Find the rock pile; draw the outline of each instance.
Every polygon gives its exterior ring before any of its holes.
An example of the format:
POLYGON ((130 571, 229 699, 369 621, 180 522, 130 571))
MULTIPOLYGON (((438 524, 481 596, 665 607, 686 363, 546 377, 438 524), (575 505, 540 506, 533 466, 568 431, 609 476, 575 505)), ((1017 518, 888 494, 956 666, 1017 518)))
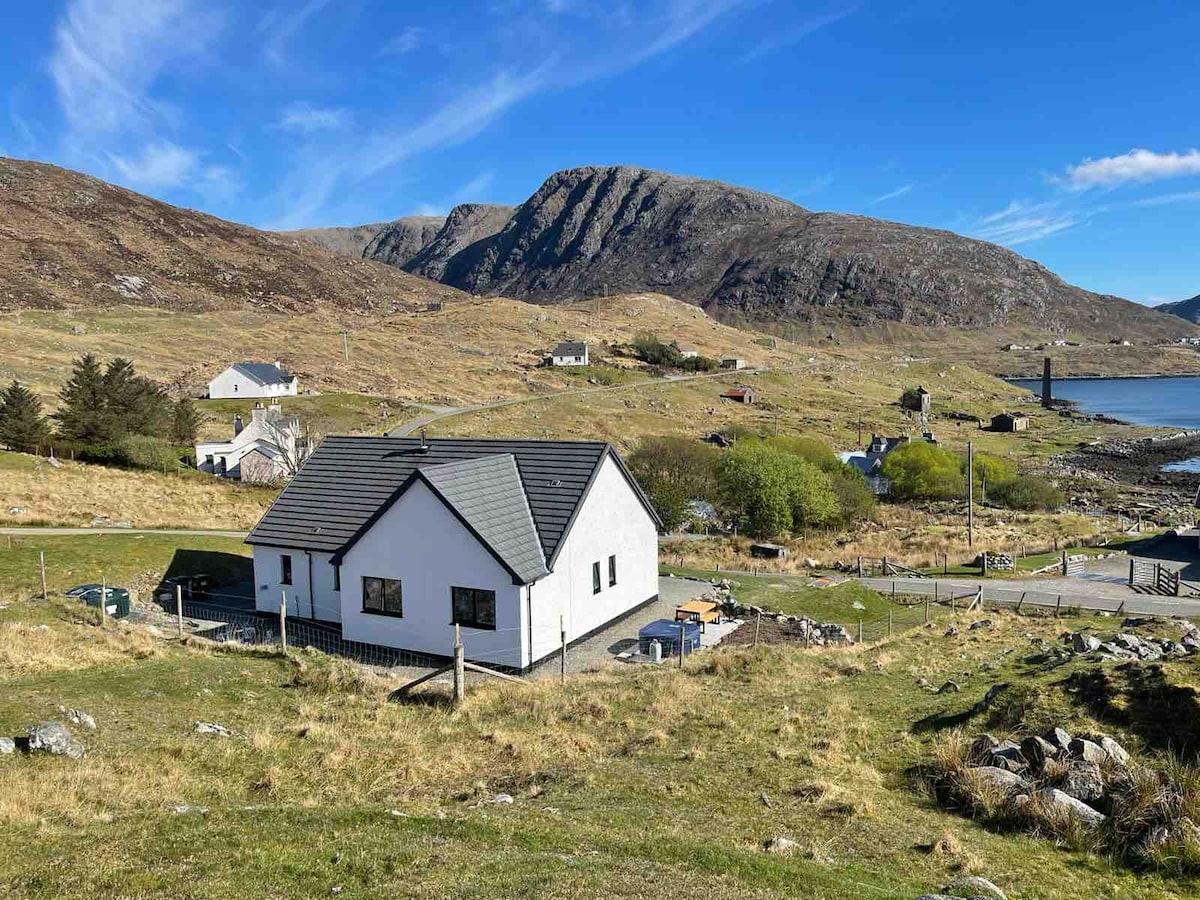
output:
POLYGON ((730 582, 726 580, 714 583, 714 592, 703 594, 702 598, 720 603, 722 615, 732 618, 754 619, 760 616, 765 620, 772 620, 785 627, 790 635, 811 646, 824 646, 853 644, 856 640, 844 625, 833 623, 820 623, 810 618, 769 611, 758 606, 742 604, 732 594, 730 582))
MULTIPOLYGON (((1135 660, 1154 662, 1169 658, 1186 657, 1200 652, 1200 629, 1190 621, 1180 620, 1179 624, 1183 633, 1178 641, 1167 638, 1141 637, 1128 631, 1117 632, 1106 640, 1086 632, 1073 632, 1062 635, 1064 647, 1060 656, 1086 655, 1094 661, 1135 660)), ((1126 619, 1121 625, 1124 630, 1147 624, 1151 620, 1141 619, 1126 619)))

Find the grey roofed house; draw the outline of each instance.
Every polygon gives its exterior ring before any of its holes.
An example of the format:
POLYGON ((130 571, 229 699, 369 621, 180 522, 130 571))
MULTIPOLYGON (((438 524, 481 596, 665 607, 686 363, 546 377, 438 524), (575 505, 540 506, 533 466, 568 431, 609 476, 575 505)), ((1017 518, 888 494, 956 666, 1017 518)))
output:
POLYGON ((241 362, 233 364, 233 368, 262 385, 289 384, 295 380, 295 376, 286 372, 276 363, 241 362))
POLYGON ((590 442, 489 439, 429 439, 330 435, 303 466, 248 536, 247 543, 343 555, 418 478, 429 486, 513 575, 540 575, 553 566, 556 553, 605 458, 613 459, 656 524, 659 520, 646 496, 607 442, 590 442), (526 515, 532 524, 532 536, 526 526, 526 515))
POLYGON ((556 357, 571 357, 584 355, 587 350, 587 346, 586 342, 561 342, 552 350, 552 355, 556 357))

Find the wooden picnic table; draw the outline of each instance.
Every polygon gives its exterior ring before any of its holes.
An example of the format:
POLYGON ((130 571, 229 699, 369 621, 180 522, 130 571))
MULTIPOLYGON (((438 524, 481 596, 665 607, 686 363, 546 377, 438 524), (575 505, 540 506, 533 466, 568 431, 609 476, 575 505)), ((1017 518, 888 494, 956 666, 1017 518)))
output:
POLYGON ((675 621, 694 621, 699 622, 703 631, 706 624, 710 622, 720 624, 719 604, 709 601, 693 600, 676 607, 675 616, 675 621))

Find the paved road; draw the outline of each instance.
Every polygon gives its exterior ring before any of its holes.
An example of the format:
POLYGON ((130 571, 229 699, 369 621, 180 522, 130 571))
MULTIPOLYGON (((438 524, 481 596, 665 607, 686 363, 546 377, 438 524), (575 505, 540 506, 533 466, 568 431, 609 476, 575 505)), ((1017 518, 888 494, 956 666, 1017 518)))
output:
MULTIPOLYGON (((428 408, 430 412, 390 432, 389 437, 405 437, 430 424, 451 417, 486 410, 565 397, 630 390, 636 391, 646 388, 659 387, 666 383, 672 384, 697 380, 741 376, 770 371, 765 367, 752 367, 739 370, 727 370, 687 376, 669 376, 665 379, 643 381, 620 385, 594 387, 526 397, 512 398, 500 401, 463 407, 428 408)), ((800 367, 788 367, 788 371, 800 367)))
POLYGON ((885 594, 892 592, 893 583, 897 592, 910 595, 947 597, 952 594, 957 597, 972 596, 981 588, 986 601, 1015 605, 1022 601, 1024 605, 1055 607, 1061 601, 1062 607, 1077 607, 1084 610, 1118 612, 1129 614, 1172 616, 1200 616, 1200 598, 1177 598, 1138 593, 1123 585, 1079 579, 1043 580, 1039 581, 997 580, 976 581, 967 579, 863 578, 862 583, 885 594))
POLYGON ((242 531, 219 530, 155 529, 96 527, 0 527, 0 536, 20 536, 31 537, 111 534, 158 534, 184 536, 206 536, 244 539, 249 533, 242 531))

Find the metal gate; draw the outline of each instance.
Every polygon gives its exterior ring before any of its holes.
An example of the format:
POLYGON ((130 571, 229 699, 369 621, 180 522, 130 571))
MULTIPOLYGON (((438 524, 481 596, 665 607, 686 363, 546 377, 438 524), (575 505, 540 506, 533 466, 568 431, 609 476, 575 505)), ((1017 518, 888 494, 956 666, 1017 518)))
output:
POLYGON ((1171 596, 1179 596, 1181 583, 1180 573, 1157 563, 1140 560, 1130 560, 1129 587, 1134 588, 1140 587, 1147 588, 1156 593, 1171 596))
POLYGON ((1063 560, 1063 575, 1069 577, 1075 577, 1082 576, 1085 572, 1085 568, 1088 556, 1081 554, 1079 555, 1064 555, 1063 560))

